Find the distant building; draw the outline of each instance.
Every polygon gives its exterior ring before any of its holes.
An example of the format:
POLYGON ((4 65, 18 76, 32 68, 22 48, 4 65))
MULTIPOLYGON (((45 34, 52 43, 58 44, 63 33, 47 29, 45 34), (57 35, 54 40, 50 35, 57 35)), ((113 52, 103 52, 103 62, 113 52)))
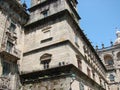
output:
MULTIPOLYGON (((78 15, 77 8, 77 4, 78 4, 77 0, 31 0, 31 6, 29 9, 30 14, 27 13, 26 8, 27 7, 25 3, 21 4, 19 0, 1 0, 0 3, 0 61, 0 90, 110 90, 111 84, 115 85, 114 83, 108 83, 108 77, 111 77, 111 81, 114 77, 116 72, 112 69, 107 68, 105 64, 101 60, 105 60, 102 58, 100 59, 98 55, 91 44, 87 38, 84 34, 79 25, 80 16, 78 15), (111 70, 114 75, 108 76, 109 70, 111 70)), ((116 43, 119 43, 119 38, 113 46, 120 46, 116 43)), ((111 60, 110 64, 114 64, 111 60)), ((116 85, 120 85, 119 84, 118 81, 116 85)), ((98 49, 98 54, 100 51, 98 49)))
POLYGON ((117 38, 117 40, 116 38, 114 45, 111 41, 111 46, 109 47, 104 47, 101 49, 99 49, 97 50, 100 57, 103 61, 102 61, 107 69, 107 76, 110 90, 120 90, 120 31, 118 31, 116 32, 117 38))

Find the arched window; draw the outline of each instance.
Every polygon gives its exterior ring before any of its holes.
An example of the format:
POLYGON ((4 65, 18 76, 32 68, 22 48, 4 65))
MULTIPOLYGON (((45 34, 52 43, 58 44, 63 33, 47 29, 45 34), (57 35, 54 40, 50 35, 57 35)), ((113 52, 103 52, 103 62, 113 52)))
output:
POLYGON ((105 54, 104 59, 105 64, 109 65, 113 65, 114 64, 113 59, 111 55, 106 55, 105 54))
POLYGON ((109 77, 110 81, 114 81, 115 76, 112 74, 110 74, 109 77))
POLYGON ((118 52, 117 55, 117 60, 120 60, 120 52, 118 52))
POLYGON ((40 57, 40 61, 42 65, 43 64, 44 69, 48 69, 49 68, 49 64, 52 58, 52 55, 47 53, 45 54, 44 54, 40 57))

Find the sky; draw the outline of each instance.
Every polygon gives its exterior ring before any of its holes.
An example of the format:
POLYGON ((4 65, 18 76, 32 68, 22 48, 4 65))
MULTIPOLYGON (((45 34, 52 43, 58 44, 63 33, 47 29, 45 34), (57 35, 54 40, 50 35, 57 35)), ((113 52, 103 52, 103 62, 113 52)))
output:
MULTIPOLYGON (((98 45, 100 49, 101 48, 101 44, 104 43, 105 47, 111 46, 110 45, 110 41, 113 41, 114 42, 116 38, 116 33, 117 29, 120 30, 120 0, 78 0, 78 12, 81 18, 80 22, 80 26, 83 31, 84 29, 84 33, 88 35, 87 36, 90 41, 94 47, 97 45, 98 45)), ((30 0, 25 0, 28 6, 29 8, 30 6, 30 0)), ((22 0, 23 3, 24 0, 22 0)))

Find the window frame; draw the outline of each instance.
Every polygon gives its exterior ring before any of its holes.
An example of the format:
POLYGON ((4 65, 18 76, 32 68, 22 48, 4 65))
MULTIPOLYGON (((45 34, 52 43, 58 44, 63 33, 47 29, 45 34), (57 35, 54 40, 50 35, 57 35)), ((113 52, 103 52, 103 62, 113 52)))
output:
POLYGON ((109 75, 109 79, 111 82, 115 81, 115 76, 112 74, 109 75))

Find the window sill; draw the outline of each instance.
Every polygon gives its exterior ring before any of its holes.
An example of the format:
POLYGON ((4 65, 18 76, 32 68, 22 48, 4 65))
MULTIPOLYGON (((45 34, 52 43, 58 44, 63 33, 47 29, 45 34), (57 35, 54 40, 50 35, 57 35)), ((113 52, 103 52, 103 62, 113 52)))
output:
POLYGON ((49 37, 51 38, 48 38, 41 40, 41 43, 44 43, 52 40, 53 38, 54 37, 49 37))

